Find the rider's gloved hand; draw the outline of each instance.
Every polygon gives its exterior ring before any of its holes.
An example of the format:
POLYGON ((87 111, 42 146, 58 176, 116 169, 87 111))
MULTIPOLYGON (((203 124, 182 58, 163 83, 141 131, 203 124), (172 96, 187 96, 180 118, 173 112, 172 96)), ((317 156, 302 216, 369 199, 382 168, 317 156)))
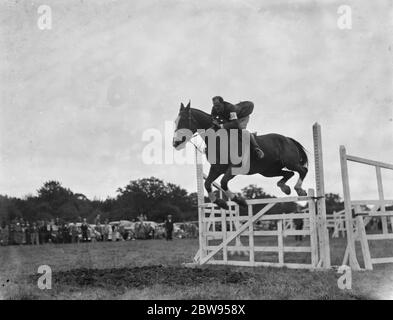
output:
POLYGON ((217 120, 213 119, 212 122, 212 128, 215 129, 219 129, 221 128, 220 124, 217 120))

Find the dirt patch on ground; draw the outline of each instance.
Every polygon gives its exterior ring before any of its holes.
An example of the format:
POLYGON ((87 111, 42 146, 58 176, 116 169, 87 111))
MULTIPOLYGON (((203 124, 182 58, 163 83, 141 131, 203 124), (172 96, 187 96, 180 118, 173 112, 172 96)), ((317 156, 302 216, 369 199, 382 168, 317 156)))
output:
MULTIPOLYGON (((83 287, 87 287, 120 288, 136 288, 147 287, 158 284, 171 285, 183 285, 188 286, 214 282, 224 284, 231 284, 244 283, 250 280, 254 276, 245 272, 236 272, 228 270, 221 270, 177 267, 169 266, 157 266, 148 266, 129 268, 97 269, 77 269, 61 272, 56 272, 52 274, 53 284, 83 287)), ((31 279, 36 282, 38 278, 35 276, 31 279)))

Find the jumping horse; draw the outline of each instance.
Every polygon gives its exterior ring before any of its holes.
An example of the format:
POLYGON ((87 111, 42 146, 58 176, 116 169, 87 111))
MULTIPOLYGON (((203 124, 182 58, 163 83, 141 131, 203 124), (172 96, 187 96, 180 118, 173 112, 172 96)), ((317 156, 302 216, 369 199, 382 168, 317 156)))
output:
MULTIPOLYGON (((289 179, 293 177, 295 172, 299 173, 299 178, 294 188, 299 197, 307 195, 306 191, 302 189, 302 183, 308 171, 308 158, 304 147, 297 141, 289 137, 274 133, 260 135, 256 137, 258 143, 265 155, 262 159, 258 159, 256 155, 251 151, 249 151, 249 170, 245 174, 249 175, 260 174, 266 177, 283 177, 278 181, 277 186, 287 195, 291 194, 291 189, 286 183, 289 179)), ((190 101, 186 107, 181 103, 179 113, 175 123, 175 131, 173 141, 173 147, 178 150, 184 148, 187 142, 197 133, 212 128, 212 119, 211 115, 199 109, 191 108, 190 101)), ((239 166, 230 161, 223 163, 219 161, 210 162, 211 166, 204 185, 209 195, 210 200, 222 208, 227 209, 229 208, 224 200, 216 198, 212 189, 212 184, 220 175, 225 174, 220 182, 222 188, 225 192, 228 198, 242 206, 246 205, 245 201, 242 197, 234 195, 228 188, 228 182, 236 176, 232 168, 239 166)), ((211 141, 208 136, 200 134, 206 143, 206 149, 209 150, 209 144, 211 141)), ((217 151, 223 150, 219 144, 227 142, 217 139, 217 151)), ((229 141, 227 147, 229 153, 230 146, 229 141)), ((216 157, 220 157, 219 152, 216 157)))

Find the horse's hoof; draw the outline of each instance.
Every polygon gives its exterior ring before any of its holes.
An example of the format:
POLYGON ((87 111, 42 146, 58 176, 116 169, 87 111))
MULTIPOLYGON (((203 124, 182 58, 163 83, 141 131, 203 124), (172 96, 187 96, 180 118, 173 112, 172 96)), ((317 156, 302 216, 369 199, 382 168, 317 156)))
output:
POLYGON ((216 199, 214 202, 216 205, 223 209, 228 210, 229 208, 229 207, 225 201, 221 199, 216 199))
POLYGON ((307 196, 307 192, 305 190, 301 189, 295 189, 299 197, 300 196, 307 196))
POLYGON ((244 198, 237 196, 236 196, 231 200, 236 203, 240 206, 245 207, 247 207, 247 203, 244 198))
POLYGON ((283 193, 287 194, 285 195, 290 195, 291 191, 290 187, 286 185, 282 185, 280 186, 279 184, 279 186, 283 193))

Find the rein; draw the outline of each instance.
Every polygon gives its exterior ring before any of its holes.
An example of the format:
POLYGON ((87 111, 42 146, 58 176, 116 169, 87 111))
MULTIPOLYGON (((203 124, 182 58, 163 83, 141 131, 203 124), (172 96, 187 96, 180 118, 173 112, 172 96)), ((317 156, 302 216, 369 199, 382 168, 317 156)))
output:
MULTIPOLYGON (((198 123, 199 124, 196 119, 192 116, 191 109, 191 107, 188 112, 188 118, 189 128, 191 128, 191 124, 193 121, 195 125, 196 123, 196 127, 198 127, 198 123)), ((195 144, 191 139, 197 136, 198 134, 196 131, 190 139, 189 142, 191 142, 197 150, 201 152, 203 155, 205 152, 205 151, 200 149, 200 147, 195 144)))

